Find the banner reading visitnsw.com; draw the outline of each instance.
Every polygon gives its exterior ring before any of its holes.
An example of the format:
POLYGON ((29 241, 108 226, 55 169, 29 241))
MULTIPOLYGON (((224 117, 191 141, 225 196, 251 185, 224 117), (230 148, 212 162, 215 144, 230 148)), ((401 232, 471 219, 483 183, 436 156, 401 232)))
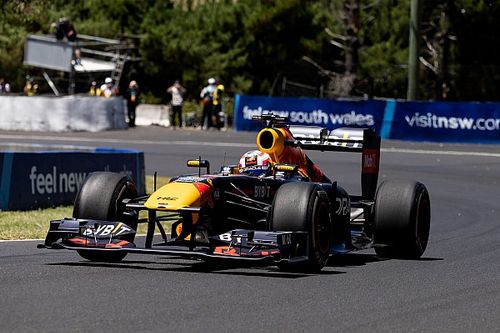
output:
POLYGON ((450 102, 415 102, 397 101, 392 99, 384 100, 343 101, 323 99, 301 98, 279 98, 273 97, 235 96, 235 130, 257 131, 263 125, 251 120, 252 116, 270 112, 289 117, 290 123, 297 125, 314 125, 332 129, 340 127, 369 127, 374 129, 385 139, 446 142, 493 143, 500 143, 500 103, 450 102))
POLYGON ((390 138, 408 140, 450 142, 466 142, 483 143, 500 142, 500 103, 432 102, 398 102, 394 116, 392 128, 390 134, 390 138))
POLYGON ((235 98, 235 111, 234 126, 236 130, 251 131, 255 131, 262 128, 262 124, 251 120, 253 116, 271 112, 278 115, 288 117, 291 124, 298 125, 313 125, 332 129, 340 127, 368 127, 373 128, 378 131, 380 128, 386 102, 377 100, 361 101, 340 101, 328 99, 304 98, 268 97, 256 96, 241 96, 237 95, 235 98))

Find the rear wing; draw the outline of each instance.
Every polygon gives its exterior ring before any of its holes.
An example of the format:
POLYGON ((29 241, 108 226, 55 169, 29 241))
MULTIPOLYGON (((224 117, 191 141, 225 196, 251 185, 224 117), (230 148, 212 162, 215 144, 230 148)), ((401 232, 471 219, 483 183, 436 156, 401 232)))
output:
POLYGON ((377 135, 373 129, 364 128, 341 128, 330 130, 325 128, 309 126, 298 126, 290 125, 288 128, 294 139, 285 143, 285 144, 299 147, 306 150, 345 152, 356 152, 362 154, 361 163, 362 168, 361 175, 361 180, 362 200, 374 200, 377 186, 379 170, 381 138, 377 135))
POLYGON ((253 116, 252 119, 257 121, 264 122, 267 128, 275 128, 286 127, 294 139, 283 142, 287 145, 298 147, 304 150, 347 152, 356 152, 362 154, 361 163, 361 189, 362 191, 361 200, 373 201, 375 198, 378 180, 380 157, 381 137, 375 133, 374 129, 364 128, 351 128, 347 127, 330 130, 321 127, 313 126, 304 126, 288 125, 288 118, 279 116, 272 113, 266 113, 259 116, 253 116))
MULTIPOLYGON (((288 128, 295 140, 292 142, 288 142, 287 144, 299 146, 303 149, 308 150, 333 151, 350 152, 361 152, 365 135, 364 134, 365 129, 351 128, 341 128, 330 130, 319 127, 298 126, 290 125, 288 128)), ((369 129, 366 131, 373 131, 369 129)))

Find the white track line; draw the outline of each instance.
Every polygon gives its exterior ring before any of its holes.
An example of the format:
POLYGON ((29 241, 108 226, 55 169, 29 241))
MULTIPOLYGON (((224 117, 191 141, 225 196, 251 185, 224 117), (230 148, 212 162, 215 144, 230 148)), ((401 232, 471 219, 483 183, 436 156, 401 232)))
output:
MULTIPOLYGON (((203 146, 226 147, 240 147, 244 148, 249 147, 255 147, 255 144, 227 142, 205 142, 186 140, 169 141, 135 140, 126 140, 107 138, 102 138, 70 137, 46 136, 37 136, 21 137, 17 135, 0 134, 0 139, 17 139, 28 140, 32 139, 39 140, 48 140, 68 142, 90 142, 102 144, 109 143, 128 144, 169 145, 192 146, 203 146)), ((381 151, 385 153, 425 154, 430 155, 470 156, 491 157, 500 157, 500 153, 484 152, 459 151, 449 150, 430 150, 416 149, 394 148, 382 148, 381 151)))
POLYGON ((110 143, 129 144, 127 143, 138 144, 163 145, 182 145, 205 146, 232 147, 255 147, 255 144, 240 143, 224 142, 209 142, 191 141, 187 140, 183 141, 164 141, 154 140, 156 141, 148 140, 127 140, 106 138, 98 139, 94 138, 76 137, 66 137, 44 136, 35 136, 23 137, 12 135, 0 135, 0 139, 17 139, 28 140, 32 139, 39 140, 64 141, 79 142, 110 143))
POLYGON ((25 242, 42 241, 42 242, 46 239, 24 239, 20 240, 0 240, 0 243, 7 242, 25 242))
POLYGON ((438 155, 467 156, 495 157, 500 157, 500 153, 480 152, 461 151, 445 150, 442 151, 432 150, 410 149, 394 148, 382 148, 381 151, 387 153, 398 153, 417 154, 438 155))

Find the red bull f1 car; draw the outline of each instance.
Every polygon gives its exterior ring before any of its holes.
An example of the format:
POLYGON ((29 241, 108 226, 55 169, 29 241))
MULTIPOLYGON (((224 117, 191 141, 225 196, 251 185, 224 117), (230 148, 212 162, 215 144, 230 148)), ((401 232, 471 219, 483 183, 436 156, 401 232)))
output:
POLYGON ((83 258, 93 261, 114 262, 122 260, 129 253, 152 254, 206 260, 217 260, 256 266, 265 265, 276 265, 283 270, 318 271, 322 269, 330 256, 372 247, 379 256, 390 258, 420 258, 425 250, 428 242, 431 216, 429 195, 425 186, 418 181, 396 180, 386 181, 377 186, 380 156, 380 137, 371 129, 344 128, 331 130, 315 127, 287 125, 287 119, 271 114, 254 117, 266 124, 258 133, 256 143, 260 154, 267 154, 269 163, 264 167, 256 162, 259 158, 244 157, 250 169, 264 171, 258 175, 242 172, 241 166, 223 166, 218 173, 210 173, 210 163, 200 158, 188 161, 188 166, 197 168, 196 173, 172 178, 169 183, 155 190, 150 196, 139 196, 132 180, 124 175, 106 172, 91 173, 76 196, 72 218, 52 220, 44 243, 39 247, 74 250, 83 258), (352 152, 361 154, 361 195, 349 195, 335 180, 331 181, 305 153, 307 149, 328 152, 352 152), (148 223, 144 246, 140 247, 134 243, 138 223, 148 223))

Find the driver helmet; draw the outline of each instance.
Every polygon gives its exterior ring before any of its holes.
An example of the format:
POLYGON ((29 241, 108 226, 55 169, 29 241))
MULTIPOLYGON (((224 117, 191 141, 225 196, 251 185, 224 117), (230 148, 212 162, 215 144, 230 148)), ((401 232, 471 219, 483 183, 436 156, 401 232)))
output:
POLYGON ((259 176, 265 174, 269 169, 271 165, 271 160, 269 155, 258 150, 253 150, 245 153, 241 158, 238 165, 239 171, 240 173, 249 175, 254 176, 259 176))

